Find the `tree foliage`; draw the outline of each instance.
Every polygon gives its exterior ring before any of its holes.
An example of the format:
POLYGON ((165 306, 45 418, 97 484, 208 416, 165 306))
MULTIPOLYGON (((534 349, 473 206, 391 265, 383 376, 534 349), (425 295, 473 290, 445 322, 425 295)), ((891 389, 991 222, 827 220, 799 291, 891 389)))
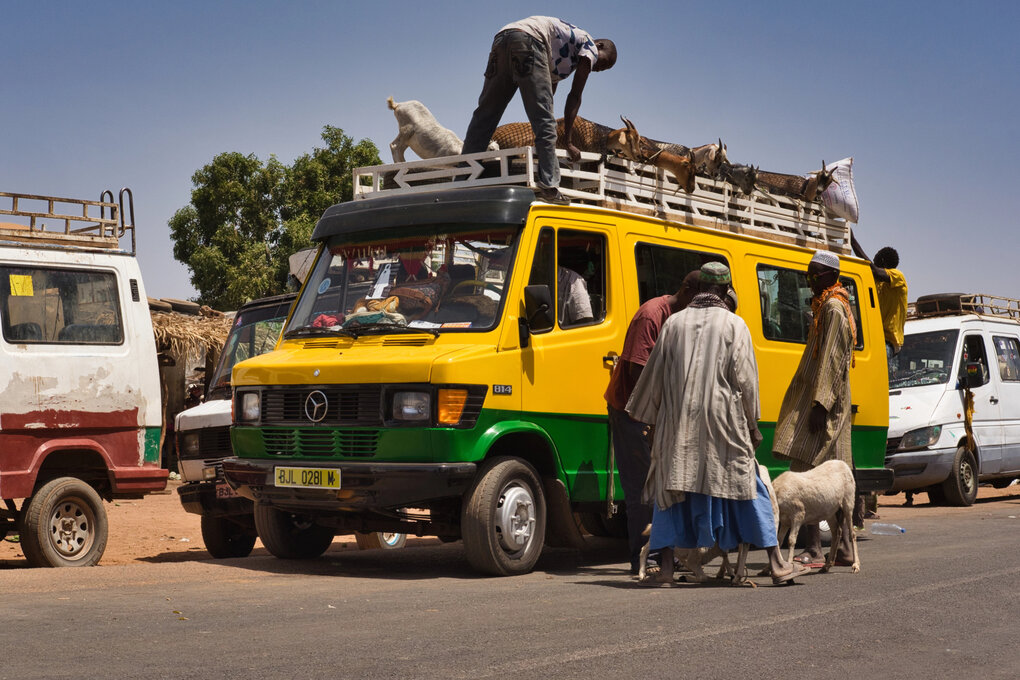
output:
POLYGON ((310 236, 319 217, 330 205, 353 198, 353 168, 380 163, 378 148, 366 138, 356 144, 341 129, 326 125, 321 135, 325 145, 299 157, 288 167, 272 156, 264 163, 253 154, 245 155, 235 152, 221 153, 194 174, 191 202, 177 211, 169 221, 175 259, 189 266, 191 284, 199 291, 198 302, 220 309, 235 309, 248 300, 287 291, 288 256, 310 244, 310 236))

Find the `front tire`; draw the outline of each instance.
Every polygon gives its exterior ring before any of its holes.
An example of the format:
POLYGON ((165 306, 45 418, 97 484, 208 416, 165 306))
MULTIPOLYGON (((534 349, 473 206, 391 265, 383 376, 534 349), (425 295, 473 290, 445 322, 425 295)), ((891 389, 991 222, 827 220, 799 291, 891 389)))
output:
POLYGON ((224 517, 214 517, 203 515, 201 519, 201 532, 207 550, 213 558, 220 559, 247 557, 252 551, 257 537, 250 530, 224 517))
POLYGON ((108 538, 108 518, 101 498, 91 486, 79 479, 71 477, 61 477, 46 483, 23 506, 20 541, 23 552, 30 565, 38 567, 76 567, 93 566, 98 563, 104 553, 108 538))
POLYGON ((268 551, 279 559, 308 559, 318 557, 326 551, 333 541, 334 533, 331 528, 319 525, 306 516, 281 510, 256 501, 254 512, 254 517, 258 536, 268 551))
POLYGON ((950 475, 941 486, 948 504, 955 506, 971 506, 976 499, 978 491, 978 471, 976 461, 973 454, 966 447, 962 446, 957 449, 950 475))
POLYGON ((484 573, 500 576, 523 574, 532 570, 542 551, 546 524, 546 506, 541 482, 537 473, 528 463, 516 458, 499 457, 491 460, 481 467, 474 483, 464 498, 461 525, 466 557, 471 566, 484 573))

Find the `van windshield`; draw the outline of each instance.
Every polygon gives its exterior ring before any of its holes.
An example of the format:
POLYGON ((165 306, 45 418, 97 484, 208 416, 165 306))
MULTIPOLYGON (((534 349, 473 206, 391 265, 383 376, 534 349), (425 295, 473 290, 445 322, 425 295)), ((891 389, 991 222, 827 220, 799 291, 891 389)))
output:
POLYGON ((900 352, 889 360, 889 385, 890 389, 911 387, 946 383, 951 375, 952 364, 958 336, 958 329, 912 334, 906 335, 900 352))
POLYGON ((502 306, 504 287, 508 282, 520 228, 496 225, 457 233, 397 237, 360 244, 330 242, 320 255, 308 279, 284 336, 288 338, 306 335, 347 335, 425 332, 438 336, 439 332, 488 330, 495 326, 502 306))
POLYGON ((273 349, 277 341, 288 311, 291 299, 278 304, 241 310, 237 314, 220 356, 213 380, 209 382, 208 400, 229 399, 231 395, 231 372, 234 365, 239 362, 265 353, 273 349))

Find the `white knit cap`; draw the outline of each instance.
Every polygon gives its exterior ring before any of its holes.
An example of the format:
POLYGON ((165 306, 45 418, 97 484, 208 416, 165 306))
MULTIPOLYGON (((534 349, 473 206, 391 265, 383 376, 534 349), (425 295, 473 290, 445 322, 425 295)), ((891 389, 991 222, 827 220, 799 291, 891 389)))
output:
POLYGON ((838 271, 840 270, 840 264, 839 257, 834 253, 824 250, 816 250, 811 260, 811 263, 817 263, 828 267, 838 271))

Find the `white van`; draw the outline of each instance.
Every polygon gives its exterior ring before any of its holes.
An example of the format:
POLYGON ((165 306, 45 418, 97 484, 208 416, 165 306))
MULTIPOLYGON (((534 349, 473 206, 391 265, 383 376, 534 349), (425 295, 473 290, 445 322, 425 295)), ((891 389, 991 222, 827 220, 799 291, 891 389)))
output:
POLYGON ((934 504, 969 505, 975 501, 979 481, 1002 488, 1020 475, 1020 300, 977 294, 945 294, 920 297, 909 311, 905 329, 905 341, 900 353, 889 361, 890 415, 886 465, 896 473, 892 491, 926 491, 934 504), (968 386, 973 396, 973 413, 969 429, 966 420, 965 400, 968 386))
POLYGON ((135 257, 135 231, 130 191, 124 188, 117 204, 108 190, 97 201, 0 192, 0 340, 0 536, 17 532, 25 558, 33 566, 90 566, 101 560, 107 541, 108 525, 104 501, 137 497, 166 488, 168 471, 160 466, 162 411, 155 338, 139 265, 135 257))

